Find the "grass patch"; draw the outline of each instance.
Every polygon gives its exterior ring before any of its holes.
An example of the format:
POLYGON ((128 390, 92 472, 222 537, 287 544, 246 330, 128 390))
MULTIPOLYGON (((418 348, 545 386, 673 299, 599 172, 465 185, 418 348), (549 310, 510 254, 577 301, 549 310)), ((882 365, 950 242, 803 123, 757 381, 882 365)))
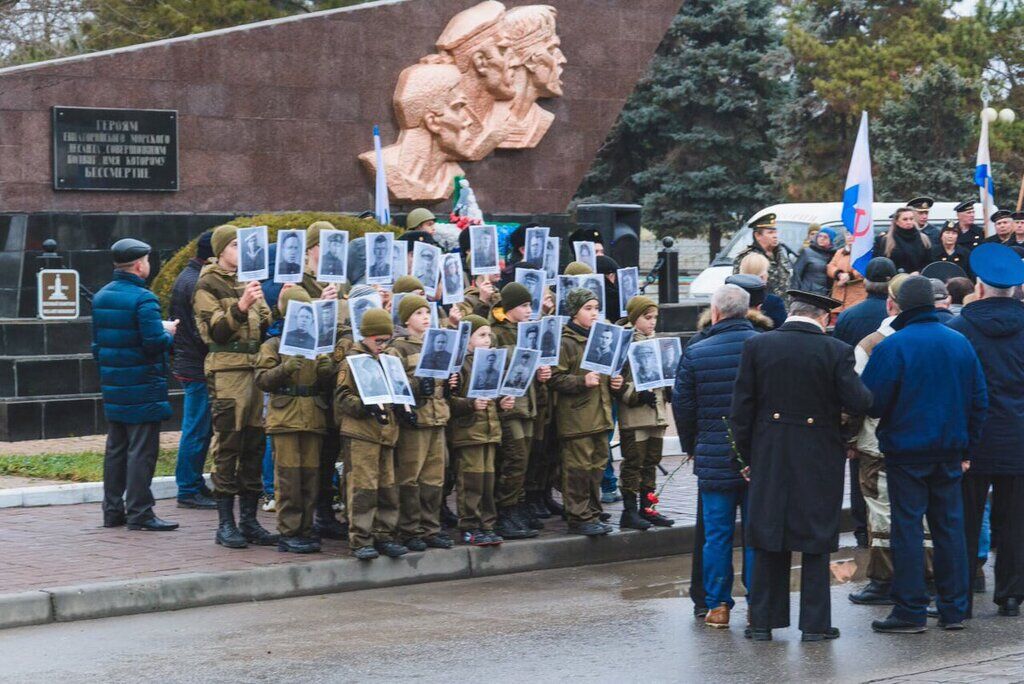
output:
MULTIPOLYGON (((78 482, 94 482, 103 480, 103 452, 85 452, 73 454, 43 454, 28 456, 0 456, 0 475, 6 475, 78 482)), ((177 450, 161 449, 157 460, 155 476, 166 476, 174 474, 177 450)))

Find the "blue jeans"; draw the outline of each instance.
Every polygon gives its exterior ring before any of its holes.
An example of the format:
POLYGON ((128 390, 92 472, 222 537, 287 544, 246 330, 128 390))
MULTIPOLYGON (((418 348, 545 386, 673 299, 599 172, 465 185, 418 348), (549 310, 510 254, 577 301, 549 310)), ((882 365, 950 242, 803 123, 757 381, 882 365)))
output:
POLYGON ((264 492, 269 496, 273 496, 275 491, 274 482, 274 455, 271 437, 267 436, 264 456, 262 466, 262 476, 264 492))
POLYGON ((618 406, 617 402, 612 402, 613 429, 608 432, 608 440, 609 446, 608 453, 608 457, 602 479, 601 486, 602 493, 615 493, 618 489, 618 480, 615 474, 611 445, 614 433, 614 426, 617 422, 618 406))
POLYGON ((183 381, 184 399, 182 423, 182 432, 179 444, 175 475, 179 498, 194 496, 200 492, 203 481, 204 466, 212 435, 211 417, 207 384, 203 381, 183 381))
MULTIPOLYGON (((731 609, 735 603, 731 594, 734 576, 733 559, 733 543, 737 508, 739 508, 745 524, 747 514, 747 497, 745 489, 729 491, 700 491, 700 495, 704 530, 704 540, 702 562, 703 584, 705 592, 705 603, 708 609, 714 609, 725 603, 731 609)), ((749 589, 749 581, 753 564, 753 548, 744 547, 745 565, 742 582, 749 589)))
POLYGON ((892 595, 895 604, 892 613, 898 619, 920 625, 926 624, 929 597, 925 587, 922 516, 927 518, 934 548, 934 574, 937 591, 936 603, 942 620, 947 623, 962 621, 967 615, 969 583, 963 507, 962 471, 960 462, 928 464, 895 464, 887 459, 887 477, 892 510, 891 531, 891 549, 894 568, 892 595))

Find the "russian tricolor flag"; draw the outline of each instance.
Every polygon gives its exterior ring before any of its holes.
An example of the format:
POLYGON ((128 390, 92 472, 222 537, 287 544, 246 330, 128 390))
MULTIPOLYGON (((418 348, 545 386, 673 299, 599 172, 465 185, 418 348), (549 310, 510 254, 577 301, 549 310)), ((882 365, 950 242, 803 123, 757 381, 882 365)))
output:
POLYGON ((857 271, 863 274, 872 257, 874 239, 872 209, 873 199, 873 187, 868 136, 868 114, 863 112, 846 181, 843 197, 842 221, 851 237, 851 265, 857 271))

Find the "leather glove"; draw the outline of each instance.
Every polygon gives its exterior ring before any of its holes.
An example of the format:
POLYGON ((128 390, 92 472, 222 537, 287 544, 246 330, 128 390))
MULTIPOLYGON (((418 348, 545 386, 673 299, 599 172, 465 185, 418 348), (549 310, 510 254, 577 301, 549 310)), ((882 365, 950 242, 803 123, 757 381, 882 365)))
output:
POLYGON ((388 417, 385 411, 379 406, 375 404, 370 405, 366 405, 367 412, 376 419, 379 424, 386 425, 389 423, 388 417))
POLYGON ((655 409, 657 405, 657 398, 653 391, 648 390, 639 393, 638 398, 641 404, 655 409))
POLYGON ((289 356, 281 365, 286 373, 292 374, 300 370, 302 366, 303 358, 296 356, 289 356))
POLYGON ((401 422, 406 426, 414 428, 418 426, 418 421, 417 414, 413 411, 406 408, 397 409, 396 412, 401 422))
POLYGON ((436 384, 434 378, 421 378, 419 384, 419 392, 422 397, 429 397, 434 395, 436 384))

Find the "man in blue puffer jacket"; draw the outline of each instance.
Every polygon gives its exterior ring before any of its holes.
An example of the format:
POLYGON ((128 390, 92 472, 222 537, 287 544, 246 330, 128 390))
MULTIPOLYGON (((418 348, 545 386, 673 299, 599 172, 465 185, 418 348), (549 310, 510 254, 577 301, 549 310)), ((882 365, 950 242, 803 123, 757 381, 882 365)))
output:
POLYGON ((102 506, 105 528, 126 525, 133 530, 161 531, 177 529, 178 525, 158 518, 153 512, 154 500, 150 488, 158 454, 160 422, 172 414, 168 396, 168 354, 178 322, 162 322, 159 299, 144 286, 150 271, 150 245, 126 237, 112 246, 115 269, 112 280, 95 295, 93 302, 93 355, 98 366, 108 432, 104 462, 104 498, 102 506))
MULTIPOLYGON (((705 537, 702 558, 702 574, 708 612, 704 624, 718 628, 728 628, 729 613, 734 604, 731 594, 734 575, 732 561, 733 537, 737 507, 746 516, 746 483, 733 456, 727 419, 729 415, 743 344, 748 339, 759 334, 747 317, 750 294, 738 285, 726 284, 715 290, 711 302, 712 327, 706 329, 703 340, 687 347, 680 365, 673 400, 673 409, 682 446, 686 452, 695 456, 705 537)), ((752 549, 745 548, 745 585, 752 567, 752 549)))

